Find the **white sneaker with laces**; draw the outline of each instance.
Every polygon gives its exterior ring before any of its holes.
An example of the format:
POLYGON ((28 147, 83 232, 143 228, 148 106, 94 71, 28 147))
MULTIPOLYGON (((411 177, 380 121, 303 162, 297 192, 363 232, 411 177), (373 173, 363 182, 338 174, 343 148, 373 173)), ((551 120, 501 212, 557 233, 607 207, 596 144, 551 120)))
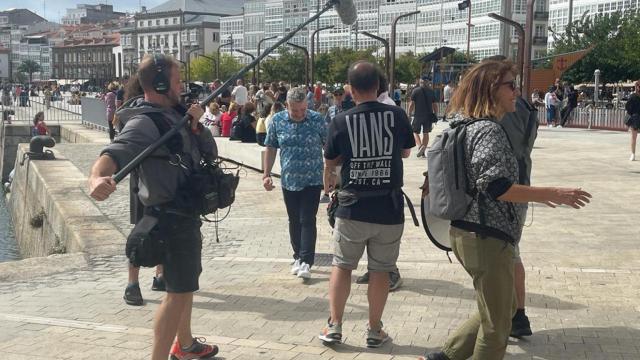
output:
POLYGON ((291 269, 291 273, 292 275, 296 275, 298 274, 301 267, 301 263, 299 259, 296 259, 293 264, 291 269))
POLYGON ((300 278, 307 279, 311 278, 310 267, 307 263, 302 262, 299 269, 297 273, 297 276, 300 278))
POLYGON ((629 161, 635 161, 635 154, 632 153, 629 159, 629 161))

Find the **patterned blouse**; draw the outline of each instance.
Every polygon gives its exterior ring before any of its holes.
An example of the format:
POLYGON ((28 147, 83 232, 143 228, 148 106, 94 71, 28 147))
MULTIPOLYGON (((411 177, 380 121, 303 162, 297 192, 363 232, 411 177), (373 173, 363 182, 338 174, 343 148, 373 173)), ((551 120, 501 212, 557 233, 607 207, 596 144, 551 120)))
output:
POLYGON ((284 110, 274 115, 268 127, 265 142, 266 146, 280 149, 281 178, 283 188, 289 191, 300 191, 309 186, 321 186, 323 182, 323 147, 326 142, 326 124, 320 113, 313 111, 307 110, 305 119, 300 122, 290 120, 288 111, 284 110))

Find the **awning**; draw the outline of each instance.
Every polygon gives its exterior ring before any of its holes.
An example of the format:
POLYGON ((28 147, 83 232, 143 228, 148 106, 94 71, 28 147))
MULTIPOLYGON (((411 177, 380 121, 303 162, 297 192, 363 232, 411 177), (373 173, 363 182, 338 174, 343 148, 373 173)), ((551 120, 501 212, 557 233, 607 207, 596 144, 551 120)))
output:
POLYGON ((440 61, 443 57, 446 57, 454 53, 455 53, 456 49, 449 47, 442 47, 438 49, 437 49, 433 52, 424 56, 418 60, 422 62, 440 61))

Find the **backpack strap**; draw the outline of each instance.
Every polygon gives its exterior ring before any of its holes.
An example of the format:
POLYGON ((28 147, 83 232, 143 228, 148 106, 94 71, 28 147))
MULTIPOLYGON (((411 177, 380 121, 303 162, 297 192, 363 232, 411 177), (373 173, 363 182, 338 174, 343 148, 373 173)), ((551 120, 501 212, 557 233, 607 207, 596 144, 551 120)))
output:
POLYGON ((400 190, 406 201, 413 220, 415 226, 418 227, 420 226, 417 218, 413 204, 407 194, 401 189, 400 190))

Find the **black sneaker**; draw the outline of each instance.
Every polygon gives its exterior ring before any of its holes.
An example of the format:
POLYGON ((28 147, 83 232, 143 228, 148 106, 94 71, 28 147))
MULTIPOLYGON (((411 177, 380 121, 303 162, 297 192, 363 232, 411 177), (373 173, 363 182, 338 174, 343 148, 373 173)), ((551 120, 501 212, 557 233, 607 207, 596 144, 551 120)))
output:
POLYGON ((390 277, 390 286, 389 291, 391 292, 396 290, 402 285, 403 281, 400 276, 399 271, 395 272, 391 272, 389 273, 390 277))
POLYGON ((369 280, 369 272, 366 272, 366 273, 356 279, 356 283, 359 284, 368 284, 369 280))
POLYGON ((437 352, 426 355, 426 357, 421 357, 417 360, 449 360, 451 359, 447 357, 444 352, 437 352))
POLYGON ((140 288, 138 284, 136 283, 137 284, 132 284, 127 286, 123 298, 128 305, 139 306, 143 305, 143 299, 142 297, 140 288))
POLYGON ((511 337, 520 338, 526 336, 532 336, 532 331, 530 325, 530 321, 526 315, 520 315, 522 316, 517 316, 512 319, 512 326, 510 335, 511 337))
POLYGON ((153 279, 152 288, 150 288, 154 291, 166 291, 164 278, 161 276, 155 277, 155 275, 153 279))

